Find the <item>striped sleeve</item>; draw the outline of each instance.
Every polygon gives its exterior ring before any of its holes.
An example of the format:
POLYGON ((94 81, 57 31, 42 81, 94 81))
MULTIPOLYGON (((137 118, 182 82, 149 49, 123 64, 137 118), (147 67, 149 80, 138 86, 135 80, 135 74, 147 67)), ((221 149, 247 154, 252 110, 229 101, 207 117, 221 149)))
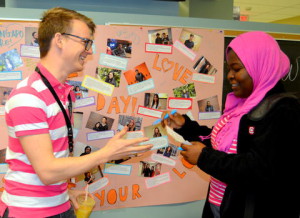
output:
POLYGON ((5 105, 5 109, 7 116, 7 123, 8 127, 13 127, 15 136, 18 137, 28 135, 47 133, 49 132, 49 128, 47 120, 47 106, 44 101, 43 101, 38 97, 38 93, 33 89, 27 89, 25 93, 20 93, 16 92, 10 99, 8 103, 5 105))

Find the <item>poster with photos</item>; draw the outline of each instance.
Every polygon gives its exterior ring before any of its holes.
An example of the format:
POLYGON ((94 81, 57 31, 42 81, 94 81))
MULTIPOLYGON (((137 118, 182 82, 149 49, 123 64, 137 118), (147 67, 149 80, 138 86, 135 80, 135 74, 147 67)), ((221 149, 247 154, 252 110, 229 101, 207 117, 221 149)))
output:
MULTIPOLYGON (((69 156, 78 157, 91 154, 103 148, 109 141, 113 137, 127 125, 129 131, 121 140, 142 137, 147 137, 154 146, 151 150, 141 155, 127 157, 117 160, 110 160, 70 180, 76 188, 82 190, 89 184, 96 202, 94 210, 108 210, 120 208, 139 207, 152 205, 175 204, 205 199, 210 177, 196 167, 186 168, 182 161, 182 157, 178 148, 180 143, 175 135, 170 135, 162 125, 152 125, 165 111, 169 111, 175 108, 178 113, 188 114, 202 125, 213 126, 218 118, 216 112, 220 112, 222 96, 224 35, 223 31, 217 30, 197 29, 173 27, 119 26, 98 25, 94 37, 94 53, 87 58, 83 72, 73 72, 68 81, 77 97, 74 111, 74 147, 69 156), (114 197, 115 201, 111 201, 110 194, 114 197)), ((0 30, 13 31, 17 34, 12 37, 8 35, 0 35, 0 42, 7 42, 0 45, 0 100, 5 104, 7 96, 20 81, 32 74, 38 61, 36 38, 37 23, 23 22, 3 22, 0 30)), ((7 146, 7 131, 1 131, 0 142, 1 158, 4 154, 7 146)), ((5 111, 3 103, 0 107, 0 126, 6 127, 4 116, 5 111)), ((4 183, 0 178, 0 189, 4 183)))

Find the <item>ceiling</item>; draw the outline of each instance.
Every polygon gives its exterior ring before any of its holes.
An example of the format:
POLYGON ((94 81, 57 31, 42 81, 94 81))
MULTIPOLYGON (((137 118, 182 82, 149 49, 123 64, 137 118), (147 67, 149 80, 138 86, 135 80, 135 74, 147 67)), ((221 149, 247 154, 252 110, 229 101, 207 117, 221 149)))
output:
POLYGON ((248 21, 255 22, 263 22, 270 23, 268 22, 285 24, 300 25, 300 0, 234 0, 234 6, 240 7, 240 15, 248 15, 248 21))

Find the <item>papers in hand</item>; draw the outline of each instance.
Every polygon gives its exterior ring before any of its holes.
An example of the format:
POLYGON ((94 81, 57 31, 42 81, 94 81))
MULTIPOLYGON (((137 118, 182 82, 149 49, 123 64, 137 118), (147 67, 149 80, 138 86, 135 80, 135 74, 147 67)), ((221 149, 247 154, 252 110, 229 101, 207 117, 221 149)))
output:
MULTIPOLYGON (((177 133, 172 129, 168 126, 166 126, 166 128, 168 135, 169 135, 175 139, 173 140, 175 140, 183 144, 192 145, 189 141, 185 140, 182 136, 177 133)), ((180 147, 178 147, 179 150, 184 150, 180 147)))

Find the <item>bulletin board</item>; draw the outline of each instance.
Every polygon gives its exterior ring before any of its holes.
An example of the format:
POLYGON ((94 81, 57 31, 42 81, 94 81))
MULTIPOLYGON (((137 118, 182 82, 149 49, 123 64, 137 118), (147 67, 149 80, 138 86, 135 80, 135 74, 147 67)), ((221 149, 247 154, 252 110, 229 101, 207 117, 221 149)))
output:
MULTIPOLYGON (((180 113, 186 114, 203 125, 212 126, 221 115, 222 99, 224 35, 222 30, 135 26, 110 26, 98 25, 96 30, 93 48, 93 55, 87 58, 84 72, 78 72, 71 75, 67 82, 73 86, 77 98, 74 110, 74 129, 75 145, 71 156, 78 156, 101 149, 111 137, 127 125, 133 128, 123 137, 130 138, 147 136, 154 146, 152 150, 139 157, 127 158, 120 160, 113 160, 72 179, 72 185, 77 189, 83 189, 89 183, 89 190, 94 196, 96 200, 95 210, 107 210, 119 208, 181 203, 206 199, 209 176, 196 167, 188 168, 184 166, 181 160, 180 152, 177 148, 181 139, 162 128, 159 124, 153 125, 165 110, 176 110, 180 113), (155 128, 159 129, 160 134, 154 136, 155 128), (106 122, 106 127, 100 127, 100 122, 106 122), (156 40, 158 34, 164 38, 156 40), (153 100, 158 97, 159 103, 153 100), (211 107, 208 111, 207 107, 208 103, 211 107), (110 79, 109 74, 114 75, 110 79)), ((34 33, 37 29, 38 23, 22 22, 2 22, 0 28, 0 89, 1 93, 0 122, 0 132, 1 172, 3 176, 7 168, 5 161, 5 149, 8 143, 4 111, 4 107, 7 93, 21 81, 31 74, 39 60, 38 45, 34 44, 34 33)))

